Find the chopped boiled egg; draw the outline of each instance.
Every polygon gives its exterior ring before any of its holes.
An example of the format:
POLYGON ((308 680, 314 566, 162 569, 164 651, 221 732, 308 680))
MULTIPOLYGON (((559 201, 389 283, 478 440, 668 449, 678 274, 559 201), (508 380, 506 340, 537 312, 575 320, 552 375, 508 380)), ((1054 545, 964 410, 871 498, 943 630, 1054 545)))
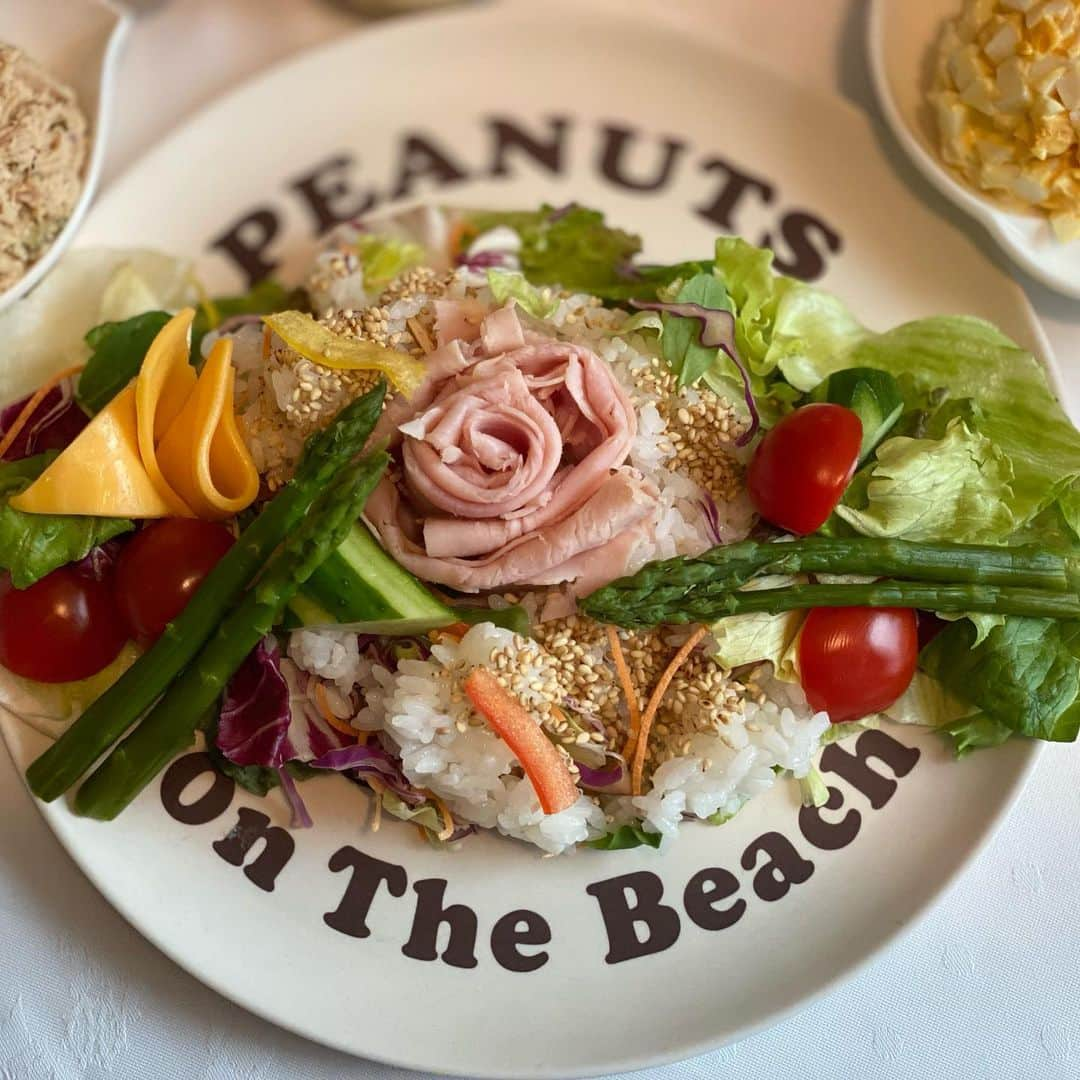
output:
POLYGON ((941 155, 968 183, 1012 207, 1043 211, 1060 240, 1075 240, 1080 229, 1080 0, 966 0, 962 12, 943 27, 934 64, 934 85, 928 96, 935 117, 941 155))

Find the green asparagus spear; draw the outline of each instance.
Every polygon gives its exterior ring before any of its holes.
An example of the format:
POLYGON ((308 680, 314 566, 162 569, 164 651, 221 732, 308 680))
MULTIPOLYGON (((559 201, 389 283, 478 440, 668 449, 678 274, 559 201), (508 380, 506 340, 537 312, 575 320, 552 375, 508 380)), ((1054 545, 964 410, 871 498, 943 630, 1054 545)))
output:
POLYGON ((600 593, 593 594, 584 604, 585 611, 595 618, 629 627, 652 626, 664 623, 710 623, 727 616, 751 612, 779 613, 799 609, 854 606, 901 607, 947 612, 977 612, 1062 619, 1080 619, 1080 598, 1077 594, 1037 589, 968 583, 954 584, 885 580, 868 584, 796 585, 772 589, 691 591, 674 607, 666 604, 654 606, 648 600, 629 606, 592 600, 600 593))
POLYGON ((270 502, 213 569, 178 617, 168 626, 159 640, 108 690, 88 708, 70 729, 27 768, 27 781, 34 794, 45 801, 53 801, 75 783, 154 702, 189 663, 268 558, 341 468, 362 450, 381 411, 386 385, 382 383, 341 411, 329 427, 309 439, 293 479, 270 502))
POLYGON ((740 588, 758 574, 837 573, 856 574, 950 584, 991 585, 1076 594, 1078 556, 1052 553, 1030 546, 1011 548, 976 545, 918 543, 893 539, 812 537, 779 543, 744 542, 714 548, 695 559, 677 558, 651 564, 632 576, 614 582, 582 601, 583 610, 597 618, 626 625, 653 625, 663 622, 694 621, 688 610, 725 612, 726 594, 740 588))
POLYGON ((117 816, 175 754, 189 746, 202 717, 212 707, 245 657, 279 621, 290 598, 327 556, 341 544, 390 460, 379 450, 345 469, 330 489, 313 506, 307 518, 272 558, 261 576, 224 620, 191 665, 180 676, 167 693, 80 787, 73 804, 77 814, 109 821, 117 816))

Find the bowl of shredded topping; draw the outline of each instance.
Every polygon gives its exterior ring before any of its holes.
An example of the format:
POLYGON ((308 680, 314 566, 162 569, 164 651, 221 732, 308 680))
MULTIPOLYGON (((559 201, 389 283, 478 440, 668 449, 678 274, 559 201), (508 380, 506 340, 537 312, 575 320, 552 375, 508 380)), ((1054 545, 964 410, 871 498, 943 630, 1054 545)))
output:
POLYGON ((883 113, 895 136, 921 172, 948 198, 983 224, 1001 247, 1032 276, 1065 295, 1080 296, 1080 4, 1075 0, 965 0, 952 12, 929 0, 902 3, 877 0, 871 11, 869 41, 871 68, 883 113))
POLYGON ((29 291, 48 273, 72 240, 95 192, 103 158, 106 113, 112 90, 113 70, 129 18, 107 3, 73 3, 69 0, 51 0, 8 13, 0 24, 0 310, 29 291))

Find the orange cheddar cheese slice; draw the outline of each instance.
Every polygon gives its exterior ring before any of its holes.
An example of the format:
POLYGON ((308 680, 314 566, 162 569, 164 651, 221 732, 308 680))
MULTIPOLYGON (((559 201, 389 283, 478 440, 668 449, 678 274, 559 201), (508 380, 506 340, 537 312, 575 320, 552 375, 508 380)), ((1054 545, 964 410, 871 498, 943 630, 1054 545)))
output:
POLYGON ((189 362, 191 328, 195 313, 192 308, 185 308, 172 318, 155 337, 144 359, 136 380, 136 397, 139 452, 146 471, 174 516, 195 517, 192 509, 165 476, 158 461, 156 448, 182 411, 196 384, 197 375, 189 362))
POLYGON ((161 472, 171 487, 196 516, 210 520, 219 520, 233 516, 254 501, 259 485, 258 473, 237 426, 233 405, 235 373, 231 362, 232 341, 224 337, 215 343, 192 392, 156 447, 156 456, 161 472))
POLYGON ((61 514, 147 518, 169 516, 173 511, 147 473, 139 453, 137 430, 135 386, 130 385, 111 401, 25 491, 10 498, 8 503, 14 508, 28 513, 61 514))

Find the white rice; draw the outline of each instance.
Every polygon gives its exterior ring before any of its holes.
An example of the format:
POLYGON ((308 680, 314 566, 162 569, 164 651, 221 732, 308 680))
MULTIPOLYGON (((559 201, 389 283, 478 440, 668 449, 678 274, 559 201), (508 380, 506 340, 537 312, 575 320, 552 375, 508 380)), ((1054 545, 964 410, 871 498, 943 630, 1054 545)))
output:
POLYGON ((291 632, 287 652, 288 656, 302 669, 327 681, 334 683, 342 694, 349 694, 355 685, 370 671, 371 663, 361 657, 358 646, 358 638, 355 633, 327 629, 318 631, 302 629, 291 632))
POLYGON ((499 830, 556 855, 604 831, 605 817, 598 805, 583 794, 571 808, 554 815, 544 815, 530 782, 511 772, 518 763, 510 748, 476 715, 460 690, 460 680, 475 666, 488 664, 493 649, 530 650, 536 645, 492 624, 474 626, 457 644, 435 645, 430 660, 402 660, 395 674, 376 666, 365 688, 367 704, 355 720, 364 730, 382 730, 397 745, 405 775, 414 785, 428 789, 445 802, 456 820, 499 830))
POLYGON ((748 799, 769 789, 777 780, 776 768, 786 770, 796 777, 807 776, 829 721, 827 713, 812 713, 768 701, 763 705, 747 701, 741 722, 729 723, 721 734, 699 734, 691 740, 689 754, 666 761, 655 770, 650 791, 632 801, 648 827, 672 839, 686 816, 706 820, 716 814, 726 818, 736 813, 748 799))
MULTIPOLYGON (((457 821, 494 829, 556 855, 632 819, 670 840, 685 820, 732 816, 752 797, 769 789, 778 779, 778 769, 796 777, 807 776, 830 721, 826 713, 812 713, 798 687, 769 682, 765 688, 781 701, 749 702, 719 732, 694 735, 687 753, 663 763, 654 773, 651 790, 642 797, 607 799, 603 808, 584 793, 572 807, 556 815, 544 815, 529 779, 522 778, 513 752, 472 709, 459 684, 474 666, 489 664, 494 649, 509 652, 525 672, 539 645, 488 623, 475 626, 458 642, 434 645, 430 660, 404 659, 393 673, 358 656, 355 635, 332 631, 294 631, 287 655, 303 669, 330 681, 342 696, 331 700, 347 703, 349 691, 358 690, 366 703, 350 720, 360 730, 383 732, 397 749, 407 779, 442 799, 457 821)), ((525 691, 521 698, 539 724, 540 692, 525 691)))

